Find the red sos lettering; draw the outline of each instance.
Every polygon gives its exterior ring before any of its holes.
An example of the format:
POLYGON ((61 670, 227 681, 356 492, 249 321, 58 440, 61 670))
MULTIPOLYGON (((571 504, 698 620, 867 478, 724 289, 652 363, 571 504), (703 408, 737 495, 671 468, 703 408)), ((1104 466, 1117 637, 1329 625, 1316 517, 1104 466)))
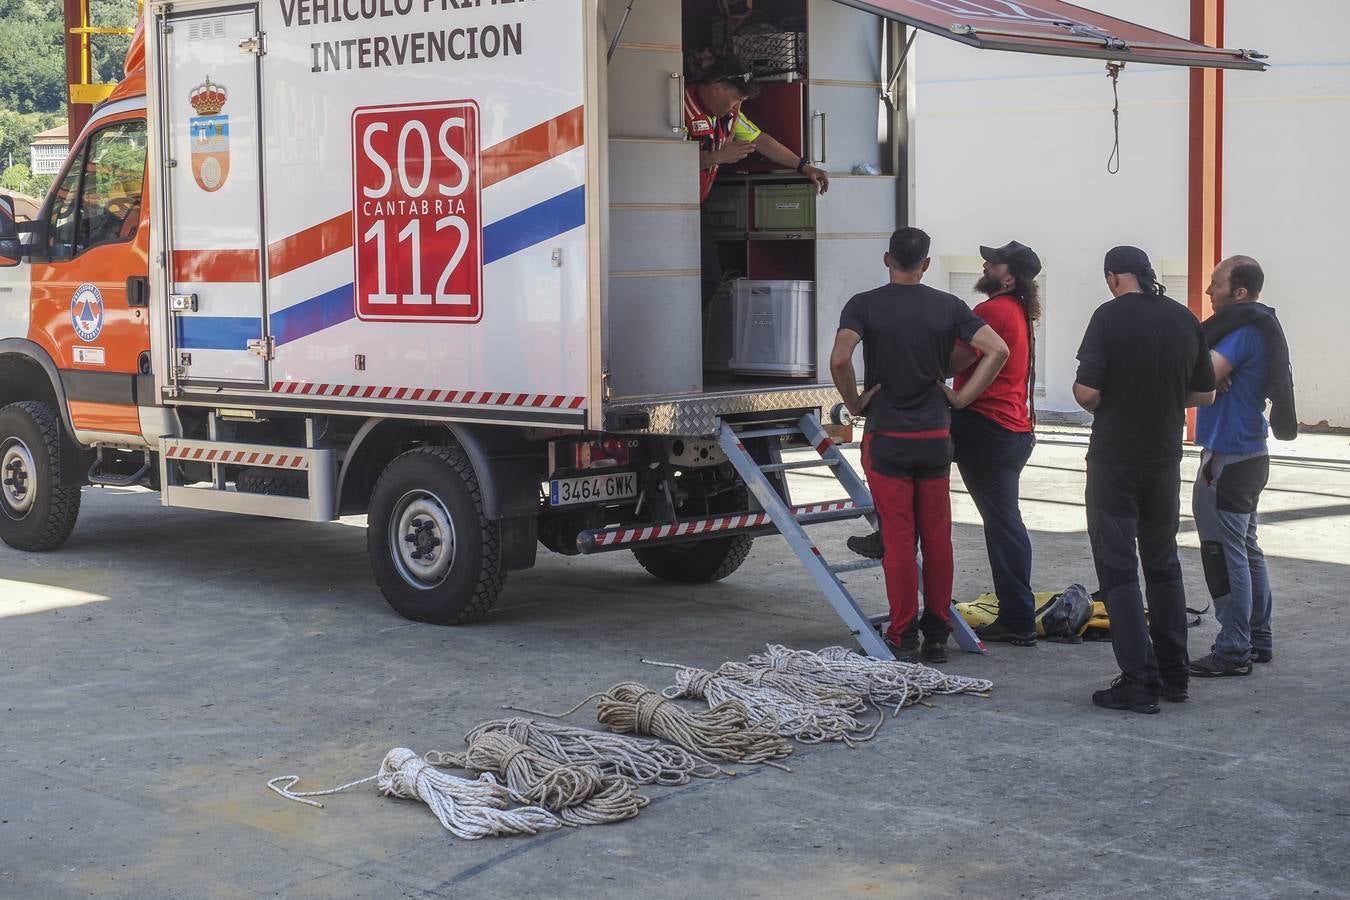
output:
POLYGON ((482 316, 482 235, 478 107, 472 100, 359 108, 353 113, 355 306, 359 319, 413 322, 477 322, 482 316))

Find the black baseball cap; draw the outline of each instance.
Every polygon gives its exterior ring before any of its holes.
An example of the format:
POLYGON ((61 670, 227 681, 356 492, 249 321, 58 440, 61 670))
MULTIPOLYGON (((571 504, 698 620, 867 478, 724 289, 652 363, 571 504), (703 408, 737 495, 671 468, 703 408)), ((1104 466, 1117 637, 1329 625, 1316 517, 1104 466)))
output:
POLYGON ((1127 245, 1114 247, 1106 255, 1104 262, 1104 273, 1141 275, 1152 271, 1151 262, 1146 252, 1137 247, 1127 245))
POLYGON ((1034 279, 1043 270, 1040 258, 1032 249, 1017 241, 1012 241, 1001 247, 993 248, 982 245, 980 249, 983 259, 994 264, 1006 264, 1011 268, 1034 279))
POLYGON ((721 57, 708 69, 703 80, 707 82, 725 82, 735 87, 748 98, 756 96, 760 93, 760 85, 755 80, 752 68, 733 55, 728 54, 721 57))

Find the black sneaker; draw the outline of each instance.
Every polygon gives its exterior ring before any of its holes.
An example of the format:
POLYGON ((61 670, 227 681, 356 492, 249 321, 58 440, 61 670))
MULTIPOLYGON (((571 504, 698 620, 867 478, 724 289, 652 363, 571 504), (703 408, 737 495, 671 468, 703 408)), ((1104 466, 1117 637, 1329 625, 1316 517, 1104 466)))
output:
POLYGON ((904 639, 898 644, 894 642, 888 637, 883 637, 884 642, 898 662, 919 662, 920 648, 917 640, 904 639))
POLYGON ((846 542, 849 549, 856 554, 865 558, 879 560, 884 557, 884 547, 880 530, 869 535, 849 537, 846 542))
POLYGON ((1093 703, 1098 706, 1110 709, 1121 710, 1144 714, 1157 714, 1160 710, 1155 696, 1127 678, 1122 674, 1114 680, 1110 688, 1094 692, 1092 696, 1093 703))
POLYGON ((1163 683, 1161 695, 1164 700, 1174 703, 1181 703, 1189 700, 1188 682, 1172 682, 1164 681, 1163 683))
POLYGON ((1252 669, 1251 662, 1238 664, 1226 660, 1215 653, 1211 653, 1192 662, 1190 668, 1191 675, 1201 677, 1222 677, 1251 675, 1252 669))
POLYGON ((1016 632, 1009 629, 996 619, 993 623, 976 630, 976 634, 985 642, 998 642, 1007 643, 1021 647, 1035 647, 1037 643, 1037 636, 1035 631, 1028 632, 1016 632))
POLYGON ((1269 663, 1273 661, 1273 650, 1252 648, 1251 662, 1255 663, 1264 664, 1269 663))
POLYGON ((945 640, 941 641, 925 640, 922 646, 921 655, 921 661, 926 664, 935 664, 946 663, 948 660, 948 654, 945 640))

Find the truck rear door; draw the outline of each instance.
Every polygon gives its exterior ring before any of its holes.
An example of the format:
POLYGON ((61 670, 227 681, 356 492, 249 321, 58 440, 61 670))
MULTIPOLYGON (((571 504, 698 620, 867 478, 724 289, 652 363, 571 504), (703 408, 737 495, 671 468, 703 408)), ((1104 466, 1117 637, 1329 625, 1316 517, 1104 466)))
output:
POLYGON ((257 10, 252 7, 229 7, 227 11, 168 13, 162 33, 160 99, 164 117, 164 182, 167 188, 167 242, 170 285, 170 362, 180 385, 262 388, 267 384, 269 348, 265 314, 266 289, 260 145, 259 57, 250 42, 258 33, 257 10))

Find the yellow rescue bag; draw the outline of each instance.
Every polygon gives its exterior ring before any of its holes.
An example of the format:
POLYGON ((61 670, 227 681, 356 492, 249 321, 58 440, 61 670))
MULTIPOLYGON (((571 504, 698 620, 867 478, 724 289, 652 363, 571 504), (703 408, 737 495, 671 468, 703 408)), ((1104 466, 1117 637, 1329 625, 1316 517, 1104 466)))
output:
MULTIPOLYGON (((1062 592, 1040 592, 1035 594, 1036 606, 1035 616, 1036 632, 1039 637, 1054 638, 1072 638, 1080 636, 1090 623, 1095 611, 1092 599, 1085 588, 1078 584, 1074 584, 1062 592)), ((957 611, 976 631, 995 622, 999 612, 999 601, 995 594, 989 592, 969 602, 956 604, 957 611)))

